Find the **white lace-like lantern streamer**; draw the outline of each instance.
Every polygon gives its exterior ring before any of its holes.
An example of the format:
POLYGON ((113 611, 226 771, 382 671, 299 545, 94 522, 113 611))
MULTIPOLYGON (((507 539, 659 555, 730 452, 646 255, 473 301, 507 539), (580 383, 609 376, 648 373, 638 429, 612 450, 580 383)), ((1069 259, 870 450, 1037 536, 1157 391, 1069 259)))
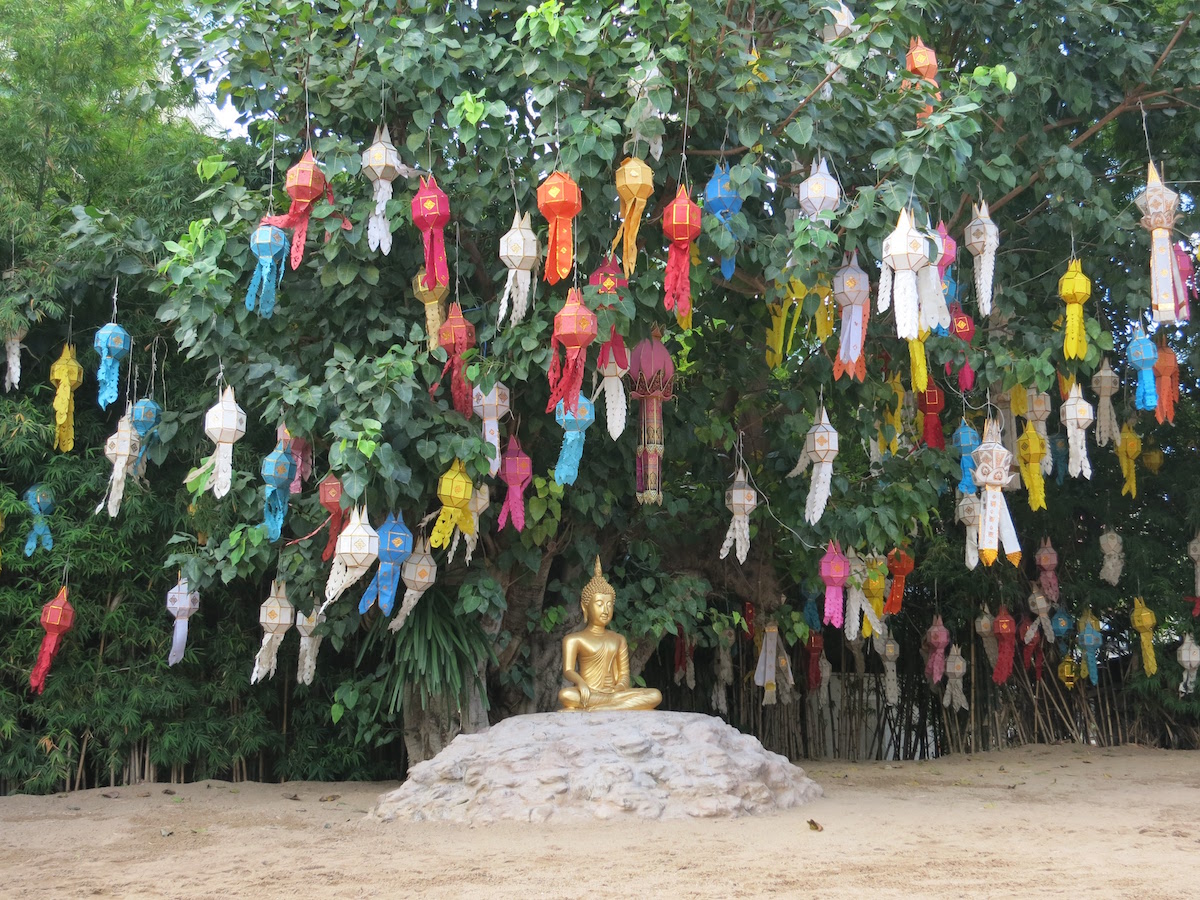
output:
POLYGON ((972 206, 973 217, 966 227, 965 242, 967 248, 974 258, 974 278, 980 313, 985 317, 990 316, 992 310, 993 284, 997 250, 999 245, 999 229, 990 217, 987 202, 981 204, 972 206))
POLYGON ((364 576, 378 558, 379 540, 377 532, 371 527, 365 508, 356 507, 352 511, 346 526, 337 538, 332 566, 325 589, 325 600, 319 611, 322 616, 326 609, 340 597, 342 593, 364 576))
POLYGON ((512 227, 500 240, 499 258, 509 270, 504 291, 501 298, 497 325, 502 324, 507 313, 510 299, 512 303, 511 325, 522 321, 527 312, 532 291, 532 273, 536 267, 539 255, 538 241, 531 224, 531 214, 527 212, 523 216, 519 209, 515 211, 512 227))
POLYGON ((278 651, 286 633, 292 626, 296 619, 296 611, 287 598, 286 582, 273 580, 269 596, 260 607, 260 623, 264 632, 261 646, 256 655, 250 681, 253 684, 264 678, 273 678, 276 672, 278 651))
POLYGON ((1067 399, 1060 409, 1060 416, 1067 434, 1069 458, 1068 463, 1068 472, 1071 477, 1083 477, 1090 480, 1092 472, 1086 444, 1086 431, 1094 423, 1094 408, 1082 397, 1082 387, 1077 383, 1072 386, 1067 399))
POLYGON ((739 563, 744 564, 750 547, 749 515, 756 508, 758 500, 756 491, 749 485, 744 469, 739 468, 732 485, 726 492, 726 505, 733 517, 726 534, 720 553, 720 558, 724 560, 736 545, 736 555, 739 563))
POLYGON ((297 615, 295 622, 297 630, 300 635, 300 640, 297 675, 297 683, 310 685, 314 679, 317 659, 323 636, 314 634, 316 627, 325 621, 325 616, 315 607, 309 615, 297 615))
POLYGON ((95 509, 96 514, 107 504, 108 515, 115 518, 119 514, 128 474, 135 464, 140 447, 140 441, 132 421, 132 404, 128 404, 125 413, 119 421, 116 432, 107 439, 105 446, 105 455, 114 465, 108 484, 106 496, 95 509))

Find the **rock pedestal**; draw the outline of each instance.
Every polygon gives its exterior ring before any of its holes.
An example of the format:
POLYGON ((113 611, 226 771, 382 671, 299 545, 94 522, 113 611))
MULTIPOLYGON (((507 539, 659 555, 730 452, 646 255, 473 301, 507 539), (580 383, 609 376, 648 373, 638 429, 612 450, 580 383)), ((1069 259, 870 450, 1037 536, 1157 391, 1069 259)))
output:
POLYGON ((481 824, 502 820, 563 822, 630 817, 657 819, 758 815, 796 806, 823 795, 820 787, 783 756, 766 750, 756 738, 741 733, 718 718, 700 714, 658 711, 560 712, 511 717, 478 734, 459 736, 433 759, 413 766, 403 786, 380 797, 371 815, 378 820, 441 821, 481 824))

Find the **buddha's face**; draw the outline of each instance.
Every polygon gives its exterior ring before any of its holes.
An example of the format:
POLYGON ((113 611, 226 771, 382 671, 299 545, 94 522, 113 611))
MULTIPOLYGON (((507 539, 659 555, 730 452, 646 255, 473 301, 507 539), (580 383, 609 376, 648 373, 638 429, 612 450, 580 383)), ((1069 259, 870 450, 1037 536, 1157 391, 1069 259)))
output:
POLYGON ((614 605, 614 595, 608 592, 602 591, 596 593, 591 599, 581 604, 585 619, 588 625, 604 627, 612 620, 614 605))

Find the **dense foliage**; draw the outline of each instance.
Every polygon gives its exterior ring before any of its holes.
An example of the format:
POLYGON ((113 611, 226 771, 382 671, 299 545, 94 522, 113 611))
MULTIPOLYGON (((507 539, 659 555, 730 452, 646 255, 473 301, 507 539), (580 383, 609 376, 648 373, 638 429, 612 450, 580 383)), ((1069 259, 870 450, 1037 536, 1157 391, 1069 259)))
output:
MULTIPOLYGON (((1048 535, 1060 551, 1064 603, 1102 611, 1115 660, 1129 660, 1127 605, 1140 592, 1158 612, 1170 648, 1189 622, 1180 599, 1190 581, 1184 548, 1200 518, 1189 473, 1198 430, 1190 400, 1200 356, 1186 327, 1168 333, 1180 356, 1185 398, 1174 429, 1140 418, 1166 455, 1161 475, 1144 477, 1136 499, 1122 498, 1114 454, 1090 448, 1098 470, 1092 482, 1049 483, 1047 512, 1029 513, 1022 493, 1009 496, 1028 561, 965 571, 961 530, 953 524, 955 455, 912 445, 874 462, 868 449, 898 398, 886 375, 908 370, 909 348, 896 338, 892 314, 871 315, 866 382, 832 379, 833 342, 817 338, 818 286, 856 248, 874 279, 883 239, 906 204, 961 237, 974 199, 987 198, 1002 232, 995 316, 981 320, 964 250, 955 269, 962 299, 980 327, 968 356, 979 374, 977 388, 961 398, 941 367, 963 356, 954 337, 928 338, 929 368, 947 393, 946 425, 967 413, 979 428, 988 402, 1016 385, 1057 390, 1057 374, 1088 379, 1106 352, 1124 378, 1130 322, 1147 308, 1148 241, 1132 201, 1144 183, 1147 147, 1172 184, 1200 182, 1198 26, 1176 2, 883 0, 855 5, 856 32, 827 44, 821 34, 833 19, 820 2, 775 0, 748 5, 483 2, 400 6, 384 0, 147 5, 170 67, 234 104, 252 149, 211 149, 195 168, 205 187, 163 193, 201 200, 170 242, 128 254, 157 269, 158 318, 189 362, 171 455, 194 464, 204 452, 198 418, 215 397, 218 374, 235 386, 253 424, 237 451, 234 491, 222 501, 170 495, 172 540, 138 556, 138 565, 183 568, 207 597, 240 592, 241 653, 254 636, 253 607, 278 569, 301 611, 322 594, 324 533, 285 547, 265 540, 258 464, 281 421, 316 447, 316 477, 336 471, 352 501, 416 524, 437 509, 436 481, 456 457, 482 483, 489 463, 478 420, 454 413, 445 391, 429 396, 446 357, 427 350, 423 310, 410 288, 423 256, 407 210, 417 181, 400 179, 389 207, 396 242, 389 256, 368 250, 365 232, 372 202, 359 157, 378 125, 387 123, 405 165, 436 175, 452 206, 446 233, 453 293, 479 336, 466 368, 473 383, 513 388, 515 429, 536 466, 525 532, 496 532, 499 482, 474 564, 445 564, 414 621, 394 636, 375 612, 360 618, 354 589, 330 611, 327 646, 343 655, 320 675, 342 739, 377 747, 439 703, 458 706, 481 671, 493 717, 548 706, 557 687, 556 641, 578 620, 574 605, 590 558, 599 552, 620 595, 618 619, 649 679, 665 674, 653 655, 663 635, 680 630, 710 646, 750 603, 794 642, 807 633, 799 611, 814 591, 817 560, 831 536, 867 554, 907 544, 918 562, 896 631, 910 670, 934 609, 965 643, 980 602, 1024 605, 1036 542, 1048 535), (539 282, 532 312, 520 325, 495 327, 504 270, 495 252, 516 208, 535 213, 535 187, 555 168, 571 173, 585 198, 576 226, 577 282, 596 305, 585 276, 600 263, 618 227, 614 171, 629 151, 646 157, 656 175, 636 274, 613 309, 599 311, 601 336, 614 325, 631 345, 661 325, 676 363, 675 400, 666 406, 665 504, 642 508, 634 498, 635 405, 619 442, 592 427, 576 484, 563 488, 550 478, 562 432, 544 412, 552 319, 567 290, 539 282), (318 201, 302 267, 286 271, 275 316, 265 320, 242 305, 253 261, 248 236, 264 214, 285 210, 284 173, 309 145, 333 184, 335 204, 318 201), (691 275, 696 314, 689 330, 663 310, 662 212, 681 182, 699 195, 719 160, 745 203, 728 232, 707 215, 691 275), (787 478, 822 400, 842 438, 830 505, 815 528, 802 519, 809 478, 787 478), (1075 253, 1095 284, 1086 312, 1090 349, 1083 361, 1064 360, 1057 281, 1075 253), (760 494, 748 562, 717 558, 728 520, 723 491, 743 458, 760 494), (793 191, 818 153, 828 158, 846 199, 829 218, 796 219, 793 191), (1096 584, 1099 529, 1115 524, 1126 538, 1127 573, 1118 590, 1096 584), (940 98, 904 72, 904 51, 918 34, 940 55, 940 98), (788 353, 769 367, 764 336, 796 296, 807 291, 788 353), (737 273, 722 279, 717 260, 736 253, 737 273), (651 139, 662 140, 662 159, 646 155, 651 139)), ((74 252, 101 253, 126 220, 82 211, 74 252)), ((1177 668, 1168 662, 1142 693, 1152 707, 1194 717, 1194 704, 1171 699, 1177 668)), ((309 488, 293 502, 284 542, 309 534, 325 516, 309 488)), ((229 669, 248 710, 266 694, 243 691, 248 654, 229 669)))

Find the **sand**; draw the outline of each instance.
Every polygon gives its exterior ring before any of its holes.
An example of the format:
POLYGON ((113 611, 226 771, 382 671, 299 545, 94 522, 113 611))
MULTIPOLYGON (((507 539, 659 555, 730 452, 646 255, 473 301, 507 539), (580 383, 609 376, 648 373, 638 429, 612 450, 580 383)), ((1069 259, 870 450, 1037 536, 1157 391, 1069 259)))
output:
POLYGON ((805 765, 827 796, 808 805, 770 816, 735 820, 666 822, 616 821, 589 826, 497 825, 482 827, 370 822, 363 817, 378 795, 397 783, 157 784, 47 796, 0 797, 0 897, 234 898, 531 898, 583 897, 590 892, 573 887, 581 870, 603 897, 655 898, 808 897, 836 898, 881 897, 1194 897, 1200 889, 1200 753, 1042 746, 927 762, 805 765))

